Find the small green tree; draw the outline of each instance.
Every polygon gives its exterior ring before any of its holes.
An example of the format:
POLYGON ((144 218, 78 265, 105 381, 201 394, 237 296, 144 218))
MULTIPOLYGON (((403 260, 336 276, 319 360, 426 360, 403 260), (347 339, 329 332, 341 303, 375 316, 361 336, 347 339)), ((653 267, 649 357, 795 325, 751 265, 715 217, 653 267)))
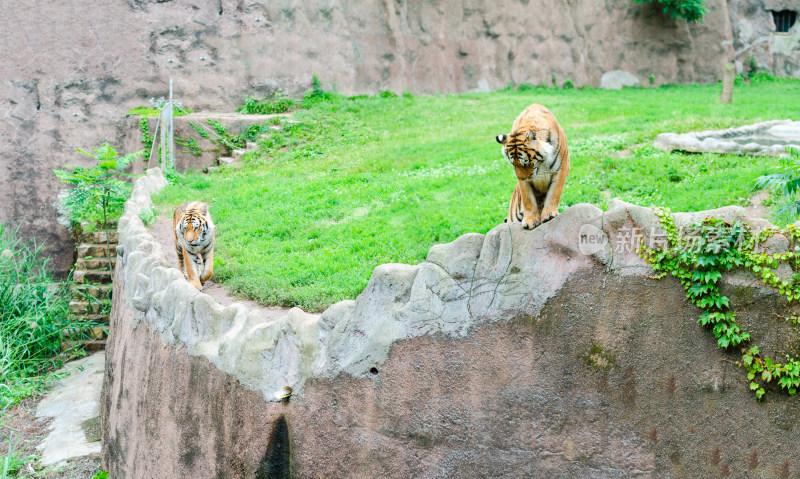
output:
POLYGON ((682 18, 691 23, 699 22, 702 23, 702 16, 706 13, 705 0, 633 0, 638 4, 656 1, 661 4, 663 13, 671 18, 682 18))
MULTIPOLYGON (((58 208, 61 216, 67 220, 66 225, 72 227, 83 222, 100 226, 107 234, 109 221, 122 215, 124 203, 131 192, 131 185, 122 179, 129 176, 122 171, 145 152, 141 151, 118 158, 116 149, 107 142, 99 147, 94 148, 93 153, 78 149, 77 151, 95 159, 96 164, 89 168, 77 166, 66 166, 72 170, 53 170, 60 180, 73 186, 59 196, 58 208)), ((106 234, 107 252, 110 247, 106 234)), ((109 257, 109 270, 111 270, 111 263, 109 257)))

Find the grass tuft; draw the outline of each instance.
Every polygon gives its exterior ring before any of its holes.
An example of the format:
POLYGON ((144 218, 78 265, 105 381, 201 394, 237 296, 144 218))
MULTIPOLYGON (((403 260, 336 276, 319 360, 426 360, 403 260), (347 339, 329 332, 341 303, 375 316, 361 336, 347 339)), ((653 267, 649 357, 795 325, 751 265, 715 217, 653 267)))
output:
POLYGON ((0 411, 31 395, 43 391, 53 378, 52 373, 61 366, 68 357, 61 353, 62 329, 76 326, 67 319, 69 290, 66 283, 54 283, 46 268, 47 260, 42 257, 40 247, 34 243, 26 243, 19 239, 16 230, 11 230, 0 223, 0 411))

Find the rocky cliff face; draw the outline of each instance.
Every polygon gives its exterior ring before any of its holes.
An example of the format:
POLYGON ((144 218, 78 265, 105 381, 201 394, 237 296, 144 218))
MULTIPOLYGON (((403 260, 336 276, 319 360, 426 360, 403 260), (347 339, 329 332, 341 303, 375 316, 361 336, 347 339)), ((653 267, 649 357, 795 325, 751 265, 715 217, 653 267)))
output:
POLYGON ((789 11, 800 13, 800 0, 728 0, 728 9, 730 14, 734 44, 734 58, 740 72, 753 69, 767 71, 779 76, 800 78, 800 28, 797 24, 786 33, 777 33, 772 12, 789 11))
POLYGON ((307 89, 313 72, 319 75, 325 88, 347 93, 374 93, 384 89, 424 93, 503 88, 508 82, 561 85, 568 78, 577 86, 599 84, 603 72, 620 69, 635 73, 644 84, 652 73, 656 84, 671 82, 713 82, 719 78, 722 63, 731 59, 731 40, 728 6, 723 0, 711 0, 704 24, 693 25, 665 18, 653 4, 638 5, 629 0, 589 1, 554 0, 427 2, 276 2, 213 0, 176 1, 106 0, 90 4, 77 0, 56 2, 32 1, 7 3, 0 18, 0 65, 0 103, 4 112, 0 124, 0 220, 22 224, 23 232, 53 246, 56 270, 68 270, 71 258, 67 231, 56 224, 52 207, 59 186, 50 169, 84 161, 74 150, 109 141, 120 146, 135 125, 122 117, 129 108, 166 94, 168 78, 174 78, 176 96, 194 110, 232 110, 246 94, 267 95, 279 88, 292 94, 307 89))
MULTIPOLYGON (((800 401, 776 392, 759 404, 751 393, 745 375, 697 324, 698 310, 688 302, 678 281, 651 279, 652 270, 629 248, 611 241, 637 225, 645 233, 659 231, 653 211, 614 200, 605 213, 591 205, 579 204, 531 232, 504 223, 484 235, 468 234, 451 243, 432 247, 424 264, 378 266, 365 290, 353 301, 338 302, 318 317, 296 309, 274 321, 240 305, 223 306, 188 285, 144 228, 137 214, 165 182, 156 169, 137 184, 120 225, 121 256, 117 265, 103 404, 104 464, 114 477, 658 477, 792 477, 800 467, 800 451, 784 446, 799 441, 800 401), (276 402, 274 393, 287 384, 295 390, 288 402, 276 402)), ((723 279, 739 321, 766 354, 774 355, 798 339, 792 325, 772 313, 785 311, 784 299, 746 274, 732 273, 723 279)), ((674 216, 679 228, 711 216, 769 227, 764 220, 745 218, 740 207, 674 216)))

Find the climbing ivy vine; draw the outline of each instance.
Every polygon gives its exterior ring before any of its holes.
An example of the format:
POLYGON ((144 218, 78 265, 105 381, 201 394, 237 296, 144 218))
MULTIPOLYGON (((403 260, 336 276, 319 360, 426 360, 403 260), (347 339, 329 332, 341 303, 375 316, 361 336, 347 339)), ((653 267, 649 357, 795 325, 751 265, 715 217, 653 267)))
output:
POLYGON ((145 151, 149 152, 152 147, 154 136, 150 136, 149 132, 148 117, 144 116, 141 116, 139 122, 140 120, 140 127, 142 134, 142 143, 145 147, 145 151))
MULTIPOLYGON (((791 244, 800 244, 800 232, 792 225, 783 230, 767 229, 754 234, 748 225, 737 222, 730 223, 719 219, 708 218, 683 231, 678 230, 668 209, 656 208, 655 212, 666 235, 666 243, 660 247, 642 245, 640 253, 658 274, 657 279, 670 274, 679 279, 685 290, 687 298, 700 309, 699 324, 710 329, 721 349, 741 348, 741 360, 734 364, 747 371, 751 389, 760 401, 766 393, 765 386, 775 383, 790 395, 795 395, 800 387, 800 361, 788 353, 784 353, 785 363, 763 355, 758 347, 751 344, 751 335, 738 324, 729 298, 720 292, 719 283, 723 273, 738 268, 750 269, 767 285, 774 287, 789 301, 800 300, 800 275, 796 274, 789 280, 782 279, 775 271, 780 262, 787 262, 795 272, 800 268, 800 254, 797 248, 781 253, 768 253, 760 249, 769 238, 779 233, 787 237, 791 244)), ((788 319, 797 324, 800 319, 792 314, 788 319)))

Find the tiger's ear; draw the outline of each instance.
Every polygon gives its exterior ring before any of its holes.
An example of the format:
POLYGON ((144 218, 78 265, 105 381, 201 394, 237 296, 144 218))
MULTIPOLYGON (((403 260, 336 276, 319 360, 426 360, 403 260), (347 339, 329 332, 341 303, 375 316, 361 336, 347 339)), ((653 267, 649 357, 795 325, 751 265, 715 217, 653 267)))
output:
POLYGON ((528 131, 526 134, 527 139, 534 141, 536 140, 536 136, 534 132, 532 131, 528 131))
POLYGON ((499 135, 497 136, 496 137, 496 141, 501 144, 505 145, 507 139, 507 135, 499 135))
POLYGON ((207 203, 202 203, 201 213, 204 215, 208 215, 209 213, 209 209, 210 205, 207 203))

